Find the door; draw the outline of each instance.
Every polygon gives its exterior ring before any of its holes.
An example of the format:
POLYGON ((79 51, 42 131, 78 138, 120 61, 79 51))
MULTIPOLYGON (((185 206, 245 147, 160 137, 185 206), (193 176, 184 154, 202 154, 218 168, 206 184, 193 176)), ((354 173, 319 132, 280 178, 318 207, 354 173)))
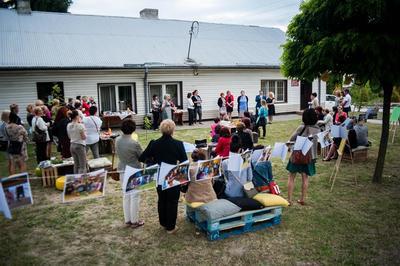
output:
POLYGON ((129 109, 131 111, 133 111, 133 101, 132 92, 133 94, 132 86, 130 85, 119 85, 118 88, 118 99, 119 111, 125 111, 129 109))
POLYGON ((300 89, 301 90, 300 94, 300 109, 303 110, 308 108, 309 106, 310 98, 312 91, 312 83, 307 81, 302 80, 301 82, 300 89))
POLYGON ((116 104, 115 86, 113 85, 102 85, 98 87, 100 92, 99 95, 100 99, 101 109, 102 112, 106 112, 110 111, 113 112, 117 111, 116 104))

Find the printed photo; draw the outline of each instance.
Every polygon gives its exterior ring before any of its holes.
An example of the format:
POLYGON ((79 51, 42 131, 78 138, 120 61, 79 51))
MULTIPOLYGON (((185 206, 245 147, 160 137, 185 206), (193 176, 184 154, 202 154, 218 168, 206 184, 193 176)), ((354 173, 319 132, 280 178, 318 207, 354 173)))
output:
POLYGON ((221 165, 222 159, 220 158, 216 158, 214 159, 205 161, 201 161, 198 163, 198 167, 196 175, 195 181, 199 181, 209 179, 220 176, 221 174, 221 165))
POLYGON ((29 177, 28 173, 22 173, 5 178, 1 180, 2 185, 6 201, 7 201, 9 209, 12 210, 12 209, 26 205, 32 204, 33 202, 31 189, 29 181, 29 177))
POLYGON ((189 163, 185 163, 172 167, 174 168, 170 169, 164 177, 160 176, 160 185, 162 185, 162 190, 168 189, 172 187, 188 183, 190 181, 189 176, 189 163))
POLYGON ((246 168, 250 167, 251 159, 251 154, 252 154, 250 150, 249 150, 245 151, 245 152, 241 154, 242 159, 241 170, 248 169, 246 168))
POLYGON ((63 203, 76 201, 78 200, 94 198, 104 196, 105 190, 107 172, 104 169, 93 172, 84 174, 70 175, 66 175, 66 181, 64 186, 63 199, 63 203))
POLYGON ((149 167, 142 170, 136 171, 132 171, 132 174, 129 174, 129 170, 127 166, 126 172, 127 172, 129 176, 125 186, 124 193, 127 193, 135 189, 144 189, 157 186, 156 185, 156 181, 158 176, 158 165, 157 165, 153 167, 149 167))

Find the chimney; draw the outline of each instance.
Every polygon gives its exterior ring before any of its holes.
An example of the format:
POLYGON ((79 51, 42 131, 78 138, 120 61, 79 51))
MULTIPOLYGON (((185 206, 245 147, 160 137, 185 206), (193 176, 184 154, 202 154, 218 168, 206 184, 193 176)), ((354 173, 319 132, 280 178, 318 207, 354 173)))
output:
POLYGON ((31 11, 30 0, 17 0, 16 5, 17 13, 20 14, 31 14, 31 11))
POLYGON ((158 9, 154 9, 146 8, 140 11, 140 17, 144 19, 158 19, 158 9))

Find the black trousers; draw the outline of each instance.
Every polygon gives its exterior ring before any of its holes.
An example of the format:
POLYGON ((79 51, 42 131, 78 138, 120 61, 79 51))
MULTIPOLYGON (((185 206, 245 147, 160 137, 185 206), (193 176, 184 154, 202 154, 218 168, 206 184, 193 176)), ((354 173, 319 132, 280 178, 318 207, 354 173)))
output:
POLYGON ((256 125, 258 132, 259 137, 260 135, 260 134, 259 130, 258 130, 261 125, 263 132, 263 137, 265 137, 266 133, 266 124, 260 125, 262 124, 257 123, 257 127, 256 125))
POLYGON ((157 186, 158 200, 158 207, 159 221, 161 226, 165 227, 166 230, 171 230, 175 229, 176 222, 178 209, 178 203, 180 195, 180 186, 176 186, 169 189, 163 190, 161 186, 157 186))
POLYGON ((51 158, 48 158, 46 154, 47 154, 47 142, 36 142, 36 147, 35 152, 36 150, 36 155, 37 163, 40 163, 42 161, 48 160, 51 158))
POLYGON ((158 128, 158 124, 160 113, 158 112, 152 111, 153 117, 153 128, 154 130, 158 128))
POLYGON ((347 115, 347 117, 350 111, 351 111, 351 107, 347 107, 343 108, 343 110, 347 115))
POLYGON ((189 121, 189 125, 192 125, 194 121, 195 111, 194 109, 189 109, 188 107, 188 115, 189 121))

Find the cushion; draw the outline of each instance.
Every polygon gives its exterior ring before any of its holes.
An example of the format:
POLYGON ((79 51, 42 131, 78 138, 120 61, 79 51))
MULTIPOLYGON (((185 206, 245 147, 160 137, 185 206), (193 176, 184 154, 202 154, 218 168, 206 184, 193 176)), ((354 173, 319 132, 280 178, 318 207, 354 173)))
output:
POLYGON ((197 208, 205 204, 206 203, 200 202, 187 202, 186 200, 186 205, 190 207, 191 208, 197 208))
POLYGON ((241 208, 229 201, 224 199, 219 199, 205 204, 197 208, 197 210, 199 213, 199 219, 200 221, 220 219, 221 218, 232 215, 239 212, 241 208))
POLYGON ((88 163, 89 167, 93 169, 107 167, 112 165, 112 164, 109 159, 105 157, 100 157, 102 158, 93 159, 88 161, 88 163))
POLYGON ((63 191, 64 187, 65 180, 65 176, 62 176, 56 179, 56 183, 55 185, 57 190, 63 191))
POLYGON ((281 196, 267 193, 258 193, 257 195, 253 197, 253 199, 259 202, 266 207, 274 206, 278 206, 287 207, 289 204, 289 202, 281 196))
POLYGON ((367 150, 370 149, 366 146, 359 146, 351 150, 354 152, 363 150, 367 150))
POLYGON ((233 203, 241 208, 241 211, 243 211, 258 210, 264 208, 264 205, 263 205, 259 202, 253 199, 249 198, 235 197, 231 197, 233 198, 227 198, 227 200, 233 203))

